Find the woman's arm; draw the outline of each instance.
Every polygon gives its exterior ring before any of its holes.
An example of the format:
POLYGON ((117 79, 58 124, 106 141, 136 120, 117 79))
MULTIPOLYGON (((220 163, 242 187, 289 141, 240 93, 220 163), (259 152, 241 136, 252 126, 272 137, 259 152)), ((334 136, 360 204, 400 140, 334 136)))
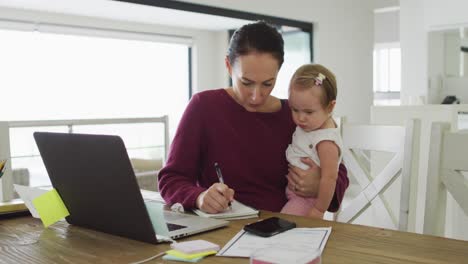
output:
MULTIPOLYGON (((303 170, 294 166, 290 165, 289 172, 287 176, 288 180, 288 187, 298 195, 306 197, 317 197, 320 181, 320 170, 318 166, 309 158, 301 158, 301 161, 311 167, 307 170, 303 170), (295 191, 294 187, 298 188, 295 191)), ((347 170, 345 166, 341 163, 339 167, 338 173, 338 177, 336 181, 335 192, 329 207, 328 211, 332 212, 336 212, 339 208, 343 199, 346 190, 349 184, 349 180, 347 176, 347 170)))
POLYGON ((311 216, 317 216, 322 218, 324 213, 328 208, 334 195, 337 177, 338 177, 339 153, 339 147, 332 141, 326 140, 320 142, 317 146, 317 151, 320 161, 320 166, 321 176, 318 193, 317 199, 312 212, 311 216), (318 216, 316 213, 320 213, 318 216))
POLYGON ((342 162, 339 166, 338 177, 336 183, 335 192, 332 200, 328 209, 329 212, 337 212, 340 207, 342 201, 344 197, 345 193, 346 190, 349 185, 349 179, 347 175, 347 170, 345 166, 344 166, 342 162))
POLYGON ((162 196, 168 204, 181 203, 185 209, 191 209, 198 208, 209 213, 214 213, 222 211, 228 207, 228 202, 234 199, 234 191, 226 185, 221 183, 216 183, 208 188, 202 187, 198 184, 201 180, 203 168, 203 150, 206 146, 206 137, 203 132, 206 127, 204 125, 203 112, 209 102, 204 102, 198 94, 192 97, 182 117, 171 145, 166 165, 160 172, 158 176, 159 188, 162 196))
POLYGON ((206 188, 197 186, 198 177, 200 177, 201 151, 203 140, 201 113, 203 108, 199 96, 194 95, 186 108, 182 117, 171 145, 166 164, 163 169, 159 172, 158 178, 159 190, 162 196, 168 204, 181 203, 185 209, 192 209, 196 207, 196 199, 206 188))

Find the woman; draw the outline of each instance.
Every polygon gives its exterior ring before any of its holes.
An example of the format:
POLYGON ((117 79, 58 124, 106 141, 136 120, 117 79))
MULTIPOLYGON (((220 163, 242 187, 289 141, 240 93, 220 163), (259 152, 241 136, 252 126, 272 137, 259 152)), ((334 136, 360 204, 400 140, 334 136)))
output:
MULTIPOLYGON (((295 127, 287 100, 281 100, 270 95, 284 59, 284 42, 278 30, 262 21, 242 26, 235 32, 231 39, 225 62, 228 71, 233 81, 232 87, 201 92, 193 96, 183 115, 171 146, 166 166, 159 172, 159 191, 168 204, 181 203, 185 209, 197 208, 208 213, 217 213, 226 209, 230 201, 235 199, 254 208, 279 212, 287 200, 284 191, 286 185, 298 195, 313 197, 316 196, 320 179, 317 166, 309 159, 302 159, 311 169, 304 170, 288 165, 284 152, 290 143, 295 127), (218 162, 225 183, 219 181, 214 165, 218 162)), ((348 183, 346 168, 341 164, 333 200, 328 210, 334 211, 338 209, 348 183)))

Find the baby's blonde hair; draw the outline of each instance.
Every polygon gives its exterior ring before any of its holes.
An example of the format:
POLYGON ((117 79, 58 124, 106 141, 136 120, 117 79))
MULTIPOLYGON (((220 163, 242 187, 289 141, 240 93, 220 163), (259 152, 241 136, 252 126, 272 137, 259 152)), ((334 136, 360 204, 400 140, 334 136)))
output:
POLYGON ((318 64, 305 64, 297 69, 292 78, 290 84, 290 94, 294 83, 297 88, 304 89, 308 89, 316 86, 317 79, 320 79, 319 74, 321 74, 325 76, 321 85, 319 86, 323 87, 323 95, 321 99, 321 103, 324 108, 327 108, 333 100, 336 100, 337 94, 337 85, 335 76, 332 72, 322 65, 318 64))

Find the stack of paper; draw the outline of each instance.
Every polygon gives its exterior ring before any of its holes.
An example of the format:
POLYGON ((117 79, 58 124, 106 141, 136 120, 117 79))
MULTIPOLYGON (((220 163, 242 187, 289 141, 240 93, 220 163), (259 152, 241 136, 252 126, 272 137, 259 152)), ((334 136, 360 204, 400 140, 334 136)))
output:
POLYGON ((193 211, 200 216, 214 218, 218 219, 231 220, 242 219, 253 218, 258 217, 258 210, 256 210, 237 201, 233 201, 231 205, 231 208, 227 208, 225 211, 215 214, 209 214, 197 209, 193 211))
POLYGON ((140 189, 142 196, 144 200, 149 200, 154 201, 156 202, 165 204, 165 200, 162 197, 159 192, 152 191, 140 189))
POLYGON ((57 191, 54 189, 48 190, 40 188, 18 185, 14 184, 14 188, 24 202, 26 206, 29 210, 33 217, 41 219, 45 227, 49 226, 64 218, 70 214, 57 191))
POLYGON ((171 260, 187 262, 197 262, 207 256, 216 254, 219 250, 219 245, 210 242, 205 240, 195 240, 191 241, 187 241, 176 243, 171 244, 172 250, 166 251, 166 255, 162 257, 165 260, 171 260))
MULTIPOLYGON (((217 256, 230 257, 250 257, 253 253, 266 248, 273 247, 282 247, 291 249, 290 254, 294 254, 293 249, 302 249, 303 251, 307 251, 319 248, 322 253, 331 233, 331 227, 324 227, 322 228, 295 228, 267 238, 254 235, 246 231, 242 230, 229 241, 217 254, 217 256)), ((285 262, 289 264, 294 262, 285 262)))

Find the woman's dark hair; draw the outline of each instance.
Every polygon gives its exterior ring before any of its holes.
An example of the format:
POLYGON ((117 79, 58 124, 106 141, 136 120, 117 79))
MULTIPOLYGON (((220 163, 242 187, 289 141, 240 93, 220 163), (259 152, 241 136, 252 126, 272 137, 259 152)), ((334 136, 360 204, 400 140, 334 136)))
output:
POLYGON ((258 21, 258 22, 247 24, 236 30, 232 36, 230 41, 227 55, 230 63, 233 64, 239 56, 246 55, 252 52, 269 53, 278 60, 280 69, 284 59, 284 42, 282 36, 275 27, 263 21, 258 21))

